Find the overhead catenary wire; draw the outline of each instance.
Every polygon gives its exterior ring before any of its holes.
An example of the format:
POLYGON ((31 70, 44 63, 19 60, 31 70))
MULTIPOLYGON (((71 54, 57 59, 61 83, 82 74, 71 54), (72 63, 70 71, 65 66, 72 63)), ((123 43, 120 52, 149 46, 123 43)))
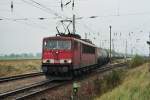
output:
POLYGON ((13 10, 14 6, 13 1, 11 1, 11 12, 13 12, 13 10))
POLYGON ((43 26, 40 24, 40 25, 36 23, 32 22, 34 21, 26 20, 12 20, 10 21, 16 22, 22 24, 23 24, 29 27, 30 26, 31 27, 43 29, 46 30, 44 29, 49 29, 47 27, 43 26))
POLYGON ((42 4, 37 2, 33 0, 29 0, 36 4, 42 7, 43 8, 44 8, 50 11, 56 16, 58 16, 58 14, 54 12, 53 11, 52 9, 48 8, 42 4))
POLYGON ((27 0, 22 0, 24 2, 42 10, 42 11, 45 11, 45 12, 49 13, 59 18, 62 18, 63 16, 55 12, 55 11, 53 11, 53 10, 47 7, 44 5, 33 0, 29 0, 27 1, 27 0), (31 1, 29 2, 29 1, 31 1))
MULTIPOLYGON (((10 21, 23 24, 29 27, 30 26, 36 28, 45 29, 43 30, 47 29, 49 28, 45 28, 47 27, 41 25, 40 23, 40 25, 33 22, 33 21, 26 19, 28 18, 19 19, 15 19, 11 18, 13 19, 9 18, 11 19, 4 17, 0 16, 0 22, 2 20, 3 22, 5 18, 5 22, 6 20, 9 21, 10 21), (28 22, 30 23, 27 23, 28 22)), ((33 19, 33 18, 32 17, 32 19, 33 19)))
MULTIPOLYGON (((46 17, 40 17, 38 18, 15 18, 17 19, 13 18, 15 19, 11 18, 4 18, 6 19, 0 18, 2 20, 27 20, 36 19, 40 20, 49 19, 55 19, 59 17, 54 17, 50 18, 46 17)), ((96 16, 82 17, 77 17, 76 20, 86 19, 91 18, 105 17, 116 16, 116 17, 119 15, 107 15, 105 16, 96 16)), ((136 15, 147 14, 145 13, 132 13, 128 14, 123 14, 118 16, 121 16, 134 15, 136 15)), ((70 19, 72 18, 68 18, 66 19, 70 19)), ((148 14, 150 15, 150 13, 147 13, 148 14)), ((35 7, 37 7, 36 5, 35 7)))
POLYGON ((22 21, 35 20, 41 20, 42 22, 42 20, 55 19, 55 17, 43 17, 31 18, 26 17, 22 18, 6 18, 0 17, 1 20, 11 20, 18 21, 22 21))
MULTIPOLYGON (((120 14, 118 15, 117 13, 116 15, 97 16, 97 17, 111 17, 111 16, 145 15, 145 14, 150 14, 150 13, 147 12, 143 12, 143 13, 128 13, 128 14, 120 14)), ((36 3, 37 4, 41 6, 41 4, 37 2, 34 1, 34 0, 29 0, 36 3)), ((27 2, 26 0, 22 0, 27 2)), ((39 20, 42 20, 42 19, 39 19, 39 20)), ((38 8, 40 8, 39 6, 38 8)), ((33 4, 35 6, 35 5, 33 4)), ((29 3, 29 2, 28 3, 29 3)), ((36 7, 37 7, 37 6, 36 7)), ((47 7, 46 7, 47 8, 47 7)), ((45 10, 46 11, 46 10, 45 10)), ((83 18, 83 17, 82 17, 83 18)), ((2 20, 2 19, 1 19, 2 20)))

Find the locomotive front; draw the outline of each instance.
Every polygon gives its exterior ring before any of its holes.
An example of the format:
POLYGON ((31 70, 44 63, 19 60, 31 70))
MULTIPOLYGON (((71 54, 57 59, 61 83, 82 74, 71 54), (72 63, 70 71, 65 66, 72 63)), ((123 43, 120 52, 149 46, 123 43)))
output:
POLYGON ((47 75, 54 76, 52 75, 57 76, 69 74, 67 73, 70 72, 72 64, 72 52, 71 39, 67 38, 57 37, 52 37, 48 38, 44 38, 43 40, 43 44, 42 61, 42 68, 43 72, 47 75))

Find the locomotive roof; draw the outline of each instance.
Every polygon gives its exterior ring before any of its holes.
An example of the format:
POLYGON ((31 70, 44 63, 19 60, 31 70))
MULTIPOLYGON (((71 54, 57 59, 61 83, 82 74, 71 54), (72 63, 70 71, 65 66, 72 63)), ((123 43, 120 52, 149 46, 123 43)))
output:
POLYGON ((95 47, 97 46, 93 44, 85 41, 81 39, 73 38, 75 37, 68 37, 58 36, 54 36, 52 37, 46 37, 42 40, 51 39, 59 39, 70 40, 74 40, 82 43, 88 45, 95 47))

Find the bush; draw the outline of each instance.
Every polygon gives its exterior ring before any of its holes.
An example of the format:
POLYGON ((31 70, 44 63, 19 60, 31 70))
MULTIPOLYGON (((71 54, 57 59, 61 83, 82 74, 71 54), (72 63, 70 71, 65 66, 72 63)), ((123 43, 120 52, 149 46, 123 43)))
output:
POLYGON ((111 89, 115 87, 119 84, 120 84, 121 80, 121 76, 122 76, 120 71, 113 70, 110 74, 105 76, 106 84, 109 89, 111 89))
POLYGON ((135 55, 129 63, 129 66, 132 68, 136 67, 143 64, 145 62, 144 58, 138 55, 135 55))
POLYGON ((103 91, 104 93, 104 85, 103 87, 104 83, 104 80, 102 79, 95 79, 94 82, 94 92, 96 95, 101 94, 102 94, 103 91))
POLYGON ((103 76, 103 78, 98 79, 94 80, 94 91, 96 95, 99 94, 101 95, 102 94, 114 88, 120 84, 121 82, 122 77, 124 72, 123 70, 116 70, 118 71, 114 70, 113 71, 103 76))

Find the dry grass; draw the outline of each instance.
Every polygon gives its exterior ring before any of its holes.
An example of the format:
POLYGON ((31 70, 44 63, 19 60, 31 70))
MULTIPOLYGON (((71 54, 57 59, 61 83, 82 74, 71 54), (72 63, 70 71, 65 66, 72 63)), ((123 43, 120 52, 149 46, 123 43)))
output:
POLYGON ((95 99, 98 100, 150 100, 150 73, 148 69, 149 69, 150 65, 150 64, 147 63, 139 67, 129 70, 126 74, 126 76, 121 85, 109 92, 95 99))
POLYGON ((0 77, 3 77, 15 75, 29 73, 34 72, 38 72, 40 71, 41 61, 39 60, 0 60, 0 77))
POLYGON ((146 61, 142 56, 136 55, 135 55, 131 60, 129 63, 129 67, 132 68, 137 67, 145 63, 146 61))

